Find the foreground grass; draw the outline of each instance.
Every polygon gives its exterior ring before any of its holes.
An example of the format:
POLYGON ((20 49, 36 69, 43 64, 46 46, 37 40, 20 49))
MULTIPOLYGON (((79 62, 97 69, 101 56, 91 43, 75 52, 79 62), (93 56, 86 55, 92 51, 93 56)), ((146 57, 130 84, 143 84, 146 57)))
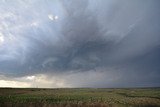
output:
POLYGON ((0 88, 0 107, 6 106, 9 107, 60 107, 131 107, 129 106, 136 107, 160 107, 160 88, 153 88, 135 89, 103 89, 83 88, 71 89, 67 88, 59 89, 42 89, 30 88, 26 89, 6 88, 0 88))

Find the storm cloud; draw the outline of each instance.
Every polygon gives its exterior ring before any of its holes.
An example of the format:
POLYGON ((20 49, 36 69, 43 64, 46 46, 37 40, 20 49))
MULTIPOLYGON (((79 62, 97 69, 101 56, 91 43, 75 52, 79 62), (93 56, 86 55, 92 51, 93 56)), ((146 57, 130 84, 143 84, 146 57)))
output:
MULTIPOLYGON (((159 77, 160 79, 160 6, 160 0, 120 0, 68 0, 17 0, 13 1, 3 0, 0 3, 0 75, 3 75, 1 80, 14 79, 12 80, 22 81, 22 78, 29 78, 26 76, 35 76, 35 78, 45 77, 42 79, 55 78, 45 81, 53 81, 54 84, 57 78, 57 82, 63 81, 64 86, 75 87, 129 87, 160 86, 159 77)), ((50 82, 48 87, 61 87, 62 85, 55 85, 50 82)), ((45 83, 40 87, 47 87, 45 83)))

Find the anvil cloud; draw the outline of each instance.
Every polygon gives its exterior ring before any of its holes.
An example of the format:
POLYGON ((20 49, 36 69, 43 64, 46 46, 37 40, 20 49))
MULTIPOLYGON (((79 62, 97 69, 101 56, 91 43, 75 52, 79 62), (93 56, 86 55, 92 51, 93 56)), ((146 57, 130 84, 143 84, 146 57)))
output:
POLYGON ((5 81, 15 81, 15 84, 25 84, 24 87, 33 87, 36 83, 41 87, 153 87, 160 86, 160 22, 160 1, 158 0, 100 0, 23 0, 16 0, 12 1, 6 0, 1 0, 0 5, 0 80, 4 82, 0 86, 9 86, 7 84, 13 84, 5 81), (31 83, 33 79, 35 83, 31 83))

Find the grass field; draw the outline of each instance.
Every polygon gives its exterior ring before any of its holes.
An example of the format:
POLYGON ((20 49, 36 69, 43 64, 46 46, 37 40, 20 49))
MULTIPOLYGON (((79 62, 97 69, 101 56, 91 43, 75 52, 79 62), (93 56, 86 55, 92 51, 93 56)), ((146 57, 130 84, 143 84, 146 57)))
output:
POLYGON ((85 88, 73 88, 51 89, 31 88, 0 88, 0 107, 160 107, 160 88, 146 88, 132 89, 128 88, 122 89, 105 89, 85 88))

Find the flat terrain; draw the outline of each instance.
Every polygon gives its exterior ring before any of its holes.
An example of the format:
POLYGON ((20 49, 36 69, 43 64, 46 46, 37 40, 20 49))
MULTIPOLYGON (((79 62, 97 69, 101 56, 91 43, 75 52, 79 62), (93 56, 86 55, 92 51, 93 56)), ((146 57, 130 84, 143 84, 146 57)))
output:
POLYGON ((136 89, 132 88, 132 89, 128 88, 122 89, 108 89, 82 88, 73 88, 52 89, 32 88, 0 88, 0 107, 160 107, 160 88, 140 88, 136 89))

